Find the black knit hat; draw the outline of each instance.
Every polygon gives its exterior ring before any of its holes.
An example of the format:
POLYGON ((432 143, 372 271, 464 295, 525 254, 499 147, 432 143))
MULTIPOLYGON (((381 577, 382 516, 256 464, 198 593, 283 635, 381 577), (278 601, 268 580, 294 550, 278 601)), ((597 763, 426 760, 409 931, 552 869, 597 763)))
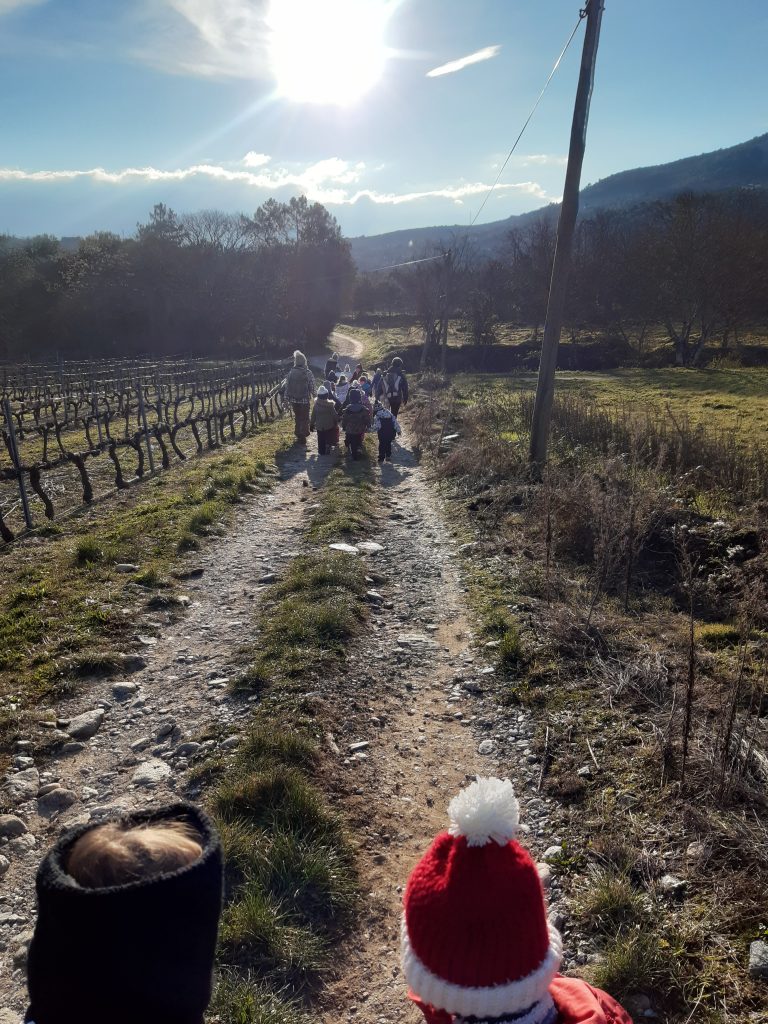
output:
POLYGON ((223 865, 221 845, 212 822, 203 812, 189 804, 180 803, 123 816, 119 821, 128 826, 183 821, 198 831, 203 851, 201 858, 178 869, 141 880, 107 888, 85 888, 64 870, 71 848, 94 824, 81 826, 65 833, 42 861, 37 874, 38 917, 28 959, 28 985, 31 1003, 26 1020, 45 1024, 201 1024, 212 990, 212 971, 222 899, 223 865))

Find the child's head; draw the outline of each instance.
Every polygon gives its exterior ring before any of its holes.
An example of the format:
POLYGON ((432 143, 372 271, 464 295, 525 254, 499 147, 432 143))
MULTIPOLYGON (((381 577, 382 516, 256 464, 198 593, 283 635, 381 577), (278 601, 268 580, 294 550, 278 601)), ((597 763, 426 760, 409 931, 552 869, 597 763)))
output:
POLYGON ((111 822, 92 829, 84 834, 73 845, 65 862, 66 872, 85 888, 96 889, 122 885, 173 871, 193 863, 203 852, 199 834, 186 822, 170 821, 162 823, 126 826, 119 822, 111 822))
POLYGON ((480 777, 450 802, 450 829, 437 837, 410 875, 404 898, 404 915, 401 935, 403 972, 412 999, 421 1007, 427 1020, 443 1020, 446 1016, 482 1019, 524 1016, 525 1020, 543 1021, 555 1007, 548 990, 561 959, 561 937, 548 923, 541 882, 529 853, 515 841, 520 810, 510 781, 480 777))
POLYGON ((223 864, 221 845, 213 825, 204 813, 187 804, 176 804, 127 815, 102 825, 77 827, 65 833, 43 859, 37 874, 38 916, 28 958, 28 983, 30 1002, 27 1018, 39 1024, 138 1024, 201 1024, 212 992, 212 973, 222 896, 223 864))

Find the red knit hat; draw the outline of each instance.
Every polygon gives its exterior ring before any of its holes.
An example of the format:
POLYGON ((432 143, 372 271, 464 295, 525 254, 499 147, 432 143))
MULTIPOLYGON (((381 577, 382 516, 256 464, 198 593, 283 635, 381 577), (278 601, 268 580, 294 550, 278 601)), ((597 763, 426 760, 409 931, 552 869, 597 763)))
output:
POLYGON ((514 1024, 535 1024, 546 1019, 555 1006, 547 990, 560 965, 562 941, 557 931, 548 924, 540 879, 529 853, 514 840, 519 824, 519 807, 510 781, 480 777, 450 801, 450 831, 438 835, 412 872, 405 892, 401 952, 405 979, 415 1000, 459 1017, 498 1018, 518 1013, 514 1024))

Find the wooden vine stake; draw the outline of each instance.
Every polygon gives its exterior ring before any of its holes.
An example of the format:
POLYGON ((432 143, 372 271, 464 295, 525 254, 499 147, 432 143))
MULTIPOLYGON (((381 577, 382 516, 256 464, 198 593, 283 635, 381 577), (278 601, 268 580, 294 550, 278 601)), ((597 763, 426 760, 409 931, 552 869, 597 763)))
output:
POLYGON ((151 475, 155 473, 154 461, 149 430, 147 420, 144 397, 144 387, 138 380, 136 387, 140 410, 147 450, 151 475))
POLYGON ((17 478, 24 516, 27 528, 32 529, 33 523, 28 501, 17 443, 10 400, 6 397, 3 401, 3 411, 7 426, 10 443, 10 452, 17 478))

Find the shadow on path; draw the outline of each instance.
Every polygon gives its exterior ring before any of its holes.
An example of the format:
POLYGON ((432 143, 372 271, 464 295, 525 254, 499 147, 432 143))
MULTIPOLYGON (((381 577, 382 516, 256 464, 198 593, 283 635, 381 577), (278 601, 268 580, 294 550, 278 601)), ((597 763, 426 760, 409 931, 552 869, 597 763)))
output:
POLYGON ((318 454, 316 447, 311 438, 309 444, 305 446, 294 444, 284 454, 279 456, 277 460, 281 480, 288 480, 300 475, 305 474, 311 486, 316 487, 322 486, 331 471, 341 462, 344 457, 338 450, 322 456, 318 454))

